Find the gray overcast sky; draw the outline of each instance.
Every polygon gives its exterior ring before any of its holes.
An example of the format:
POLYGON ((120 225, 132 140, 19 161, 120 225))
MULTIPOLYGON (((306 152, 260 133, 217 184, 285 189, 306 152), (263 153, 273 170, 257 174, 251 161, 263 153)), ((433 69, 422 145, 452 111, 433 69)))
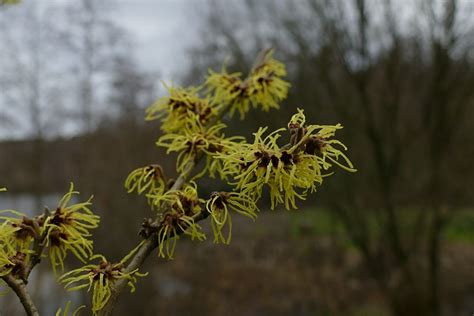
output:
MULTIPOLYGON (((118 26, 125 28, 131 36, 138 61, 147 68, 151 70, 158 70, 163 79, 167 80, 172 79, 174 74, 185 69, 187 61, 185 53, 186 48, 197 42, 198 13, 208 1, 204 0, 107 0, 112 4, 113 10, 109 13, 115 20, 118 26)), ((77 0, 44 0, 42 4, 54 3, 58 4, 72 2, 77 0)))
MULTIPOLYGON (((114 21, 116 25, 126 30, 132 42, 134 55, 141 68, 152 73, 157 73, 156 79, 168 82, 177 80, 179 74, 183 73, 190 62, 186 53, 187 49, 197 42, 199 13, 207 2, 206 0, 95 0, 104 1, 111 4, 111 9, 107 13, 114 21)), ((9 106, 10 103, 3 102, 0 106, 1 112, 5 107, 9 109, 7 116, 18 122, 25 122, 20 117, 25 114, 23 110, 9 106)), ((25 134, 22 128, 11 129, 6 126, 0 126, 0 138, 20 137, 25 134)), ((43 0, 35 3, 46 6, 72 3, 78 0, 43 0)), ((8 13, 12 13, 16 10, 24 10, 26 5, 38 0, 23 0, 22 4, 8 8, 8 13)), ((45 113, 42 117, 49 117, 45 113)), ((0 112, 0 122, 2 117, 0 112)))
POLYGON ((118 5, 117 10, 111 14, 117 18, 116 22, 130 32, 135 45, 135 51, 139 63, 148 69, 154 70, 158 70, 161 76, 166 80, 172 79, 176 73, 185 69, 188 61, 185 54, 186 48, 195 43, 197 39, 197 19, 194 13, 198 3, 205 3, 201 0, 192 1, 188 0, 114 0, 118 5))

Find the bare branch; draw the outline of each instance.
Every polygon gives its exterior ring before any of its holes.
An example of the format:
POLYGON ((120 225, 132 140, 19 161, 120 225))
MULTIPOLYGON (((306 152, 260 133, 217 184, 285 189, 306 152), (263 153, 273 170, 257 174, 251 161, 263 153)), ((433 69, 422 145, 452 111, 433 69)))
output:
MULTIPOLYGON (((35 239, 33 246, 33 254, 32 254, 28 263, 25 268, 24 273, 24 277, 25 277, 24 281, 27 282, 29 275, 36 265, 40 263, 43 252, 46 245, 45 242, 46 237, 48 234, 48 229, 45 229, 41 236, 39 238, 35 239)), ((48 211, 45 211, 45 215, 46 213, 48 211)))
POLYGON ((1 277, 5 282, 16 294, 20 300, 28 316, 39 316, 39 312, 26 288, 25 281, 16 278, 10 274, 1 277))

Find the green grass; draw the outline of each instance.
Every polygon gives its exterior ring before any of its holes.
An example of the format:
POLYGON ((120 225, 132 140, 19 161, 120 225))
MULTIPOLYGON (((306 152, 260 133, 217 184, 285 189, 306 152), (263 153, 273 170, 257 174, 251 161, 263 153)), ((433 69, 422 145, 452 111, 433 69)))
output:
POLYGON ((308 209, 297 211, 292 213, 290 217, 291 221, 290 228, 290 233, 292 237, 297 238, 306 235, 328 235, 332 233, 342 232, 343 227, 329 214, 327 210, 321 209, 308 209))
POLYGON ((465 242, 474 243, 474 210, 467 210, 465 211, 461 211, 455 215, 452 221, 448 225, 445 231, 444 236, 447 240, 456 241, 461 241, 465 242))
MULTIPOLYGON (((326 209, 319 208, 317 209, 306 209, 291 213, 290 220, 290 234, 292 238, 300 238, 306 236, 325 236, 335 234, 347 239, 343 225, 333 216, 329 213, 330 211, 326 209)), ((474 210, 469 209, 456 212, 453 218, 448 224, 444 232, 443 237, 445 240, 455 242, 465 242, 474 243, 474 210)), ((415 212, 404 210, 398 213, 399 217, 403 224, 401 225, 402 231, 408 233, 412 231, 411 225, 413 225, 415 212)), ((368 223, 372 234, 378 234, 379 227, 375 218, 368 223)), ((351 246, 350 241, 347 240, 348 246, 351 246)))
POLYGON ((319 208, 317 209, 310 209, 300 210, 291 213, 289 230, 291 238, 297 239, 300 238, 319 236, 337 236, 337 238, 341 243, 342 246, 348 250, 354 250, 355 248, 345 232, 342 223, 338 221, 335 217, 330 214, 328 210, 319 208))

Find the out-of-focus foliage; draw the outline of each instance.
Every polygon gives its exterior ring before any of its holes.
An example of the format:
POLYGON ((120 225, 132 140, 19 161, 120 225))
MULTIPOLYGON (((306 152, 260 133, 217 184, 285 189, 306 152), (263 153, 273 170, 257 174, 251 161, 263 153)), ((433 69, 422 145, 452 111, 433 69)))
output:
POLYGON ((20 3, 21 0, 0 0, 0 6, 3 5, 9 5, 16 4, 20 3))

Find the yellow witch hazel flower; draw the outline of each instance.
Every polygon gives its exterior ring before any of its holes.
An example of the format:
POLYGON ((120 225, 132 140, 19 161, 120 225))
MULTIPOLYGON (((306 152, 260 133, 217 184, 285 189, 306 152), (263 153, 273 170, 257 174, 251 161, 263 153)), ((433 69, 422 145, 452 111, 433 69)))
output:
MULTIPOLYGON (((23 279, 26 279, 25 270, 26 264, 30 259, 31 252, 30 247, 34 240, 38 239, 42 233, 43 229, 38 221, 38 218, 30 218, 19 212, 12 210, 2 210, 0 218, 0 277, 11 273, 23 279)), ((2 189, 1 191, 6 191, 6 189, 2 189)))
POLYGON ((293 116, 288 125, 291 135, 289 145, 293 146, 287 151, 291 153, 296 153, 303 150, 307 154, 316 156, 320 164, 324 170, 328 170, 333 164, 349 172, 355 172, 356 170, 348 157, 342 152, 347 150, 347 148, 341 141, 334 139, 329 139, 335 135, 336 131, 343 128, 341 124, 331 125, 311 125, 305 126, 305 116, 302 109, 298 109, 298 113, 293 116))
POLYGON ((15 253, 3 252, 0 255, 0 262, 1 266, 0 271, 0 276, 4 276, 10 274, 14 274, 12 275, 18 276, 23 279, 25 279, 24 270, 25 272, 25 264, 27 261, 27 254, 19 251, 15 253))
MULTIPOLYGON (((213 125, 208 129, 197 122, 193 122, 193 124, 188 125, 179 133, 172 133, 166 134, 160 137, 156 144, 161 147, 167 148, 167 153, 174 152, 178 152, 177 163, 177 171, 182 172, 186 172, 185 168, 189 165, 190 162, 194 162, 200 153, 204 153, 208 155, 208 160, 205 167, 210 167, 212 163, 210 158, 215 154, 224 152, 235 145, 235 142, 242 141, 243 137, 234 137, 226 138, 222 132, 226 125, 221 123, 213 125)), ((214 173, 217 167, 213 164, 214 173)), ((204 174, 207 168, 203 169, 204 174)))
POLYGON ((249 111, 251 103, 249 95, 249 91, 248 82, 241 80, 241 73, 236 73, 228 74, 224 68, 220 73, 214 72, 210 69, 206 84, 210 92, 213 93, 213 100, 218 106, 222 106, 226 104, 230 104, 230 114, 232 117, 237 110, 239 113, 242 120, 245 116, 245 114, 249 111))
POLYGON ((286 76, 286 72, 284 64, 272 58, 273 51, 269 51, 265 57, 264 62, 257 66, 251 73, 249 77, 250 95, 251 101, 254 107, 259 106, 265 111, 272 109, 270 108, 278 109, 280 101, 286 98, 290 84, 282 79, 280 78, 286 76))
POLYGON ((98 260, 98 264, 89 264, 80 268, 71 271, 61 276, 59 280, 63 284, 68 291, 74 291, 86 288, 90 291, 92 290, 92 310, 94 316, 103 308, 110 298, 111 294, 111 286, 118 280, 123 279, 127 280, 132 293, 136 290, 137 277, 142 277, 147 275, 138 272, 138 269, 128 272, 124 270, 125 263, 133 256, 142 244, 137 247, 118 263, 110 263, 103 255, 94 255, 89 260, 98 260))
POLYGON ((179 235, 182 234, 189 236, 192 240, 196 239, 200 241, 205 240, 206 236, 202 231, 201 226, 194 222, 194 217, 202 211, 201 204, 205 202, 198 197, 196 185, 193 181, 180 190, 171 190, 161 195, 153 197, 155 205, 166 205, 166 212, 161 215, 159 223, 157 226, 158 240, 158 253, 160 257, 172 259, 179 235))
POLYGON ((40 236, 42 229, 36 220, 29 218, 21 213, 11 210, 7 210, 5 211, 1 211, 0 213, 5 214, 9 213, 12 215, 8 216, 4 215, 0 216, 0 275, 4 275, 12 273, 24 279, 25 265, 29 259, 32 252, 30 249, 32 242, 40 236))
POLYGON ((258 209, 254 201, 248 196, 244 194, 235 192, 213 192, 210 198, 206 203, 206 209, 209 213, 211 217, 211 224, 214 236, 214 243, 220 243, 229 244, 231 240, 232 224, 231 216, 228 210, 232 210, 242 215, 255 219, 257 216, 258 209), (223 229, 227 224, 228 230, 227 237, 224 236, 223 229))
POLYGON ((16 274, 21 274, 28 254, 30 250, 27 248, 19 248, 16 239, 15 233, 20 229, 11 225, 11 222, 7 221, 3 221, 0 226, 0 277, 11 273, 16 274))
POLYGON ((261 128, 254 134, 255 138, 253 144, 249 144, 245 143, 227 155, 219 155, 218 158, 223 160, 224 169, 223 172, 230 175, 235 176, 237 189, 242 190, 245 188, 250 192, 258 193, 261 184, 262 186, 264 181, 255 181, 253 175, 258 172, 259 167, 266 167, 271 159, 267 156, 270 151, 276 154, 278 149, 277 147, 276 140, 281 136, 277 134, 283 130, 278 130, 263 139, 262 135, 268 128, 261 128), (265 150, 265 154, 261 153, 265 150))
POLYGON ((208 90, 213 96, 213 102, 220 106, 230 105, 230 115, 232 116, 234 112, 238 111, 242 120, 249 110, 251 105, 255 108, 260 107, 263 111, 267 111, 272 108, 279 109, 279 102, 286 98, 290 84, 281 78, 287 75, 284 64, 272 58, 273 50, 268 50, 263 56, 262 60, 258 61, 245 80, 241 80, 241 73, 236 73, 228 74, 224 67, 220 73, 210 71, 206 83, 208 90))
POLYGON ((278 204, 284 204, 286 209, 297 208, 296 199, 305 199, 308 192, 313 192, 322 184, 324 175, 321 170, 327 170, 333 163, 349 171, 354 171, 351 161, 339 150, 332 145, 343 145, 338 140, 327 140, 342 126, 322 126, 316 125, 304 126, 305 120, 303 112, 299 111, 292 119, 289 124, 290 134, 290 143, 280 148, 278 141, 284 128, 277 130, 264 137, 267 128, 261 128, 254 134, 255 139, 253 144, 243 144, 240 149, 227 156, 223 155, 218 157, 223 160, 224 172, 234 176, 236 188, 256 200, 261 197, 263 186, 268 186, 270 190, 271 204, 272 209, 278 204), (338 162, 341 157, 343 162, 338 162))
POLYGON ((22 251, 29 249, 30 246, 34 239, 38 239, 44 228, 39 226, 42 222, 38 223, 37 218, 30 218, 23 214, 19 212, 12 210, 6 210, 0 212, 2 214, 12 214, 9 216, 0 215, 0 219, 2 222, 2 227, 0 228, 2 232, 0 238, 3 240, 9 239, 9 243, 17 250, 22 251))
POLYGON ((49 255, 54 271, 56 271, 56 267, 60 266, 63 271, 63 262, 68 252, 72 252, 78 259, 84 262, 93 254, 93 241, 90 239, 91 235, 89 230, 98 227, 99 220, 99 216, 93 214, 89 208, 92 197, 85 202, 68 205, 72 197, 80 192, 75 191, 72 182, 70 189, 61 200, 58 207, 46 218, 44 226, 48 229, 45 240, 46 244, 49 248, 49 255))
MULTIPOLYGON (((166 179, 162 168, 160 165, 155 164, 144 167, 138 168, 131 172, 127 178, 125 182, 125 187, 129 193, 135 191, 139 194, 146 192, 147 196, 156 195, 160 195, 164 193, 167 187, 166 179)), ((148 201, 150 205, 152 202, 149 198, 148 201)))
POLYGON ((190 122, 196 121, 205 126, 215 115, 216 111, 210 104, 208 99, 203 99, 199 97, 197 88, 188 88, 188 89, 172 87, 166 87, 169 95, 160 99, 150 106, 146 111, 146 120, 153 120, 161 118, 162 122, 161 129, 166 132, 178 132, 190 122))
POLYGON ((70 250, 78 259, 85 261, 92 253, 92 241, 87 238, 91 236, 88 230, 97 227, 99 218, 89 210, 90 200, 83 203, 68 205, 73 195, 78 193, 73 190, 73 185, 71 184, 70 190, 61 200, 57 209, 53 212, 47 211, 45 214, 30 218, 21 213, 11 210, 1 211, 0 222, 0 273, 8 273, 12 272, 22 278, 26 276, 25 264, 29 262, 33 250, 31 246, 35 242, 49 248, 49 255, 54 271, 58 265, 63 267, 63 261, 70 250))

